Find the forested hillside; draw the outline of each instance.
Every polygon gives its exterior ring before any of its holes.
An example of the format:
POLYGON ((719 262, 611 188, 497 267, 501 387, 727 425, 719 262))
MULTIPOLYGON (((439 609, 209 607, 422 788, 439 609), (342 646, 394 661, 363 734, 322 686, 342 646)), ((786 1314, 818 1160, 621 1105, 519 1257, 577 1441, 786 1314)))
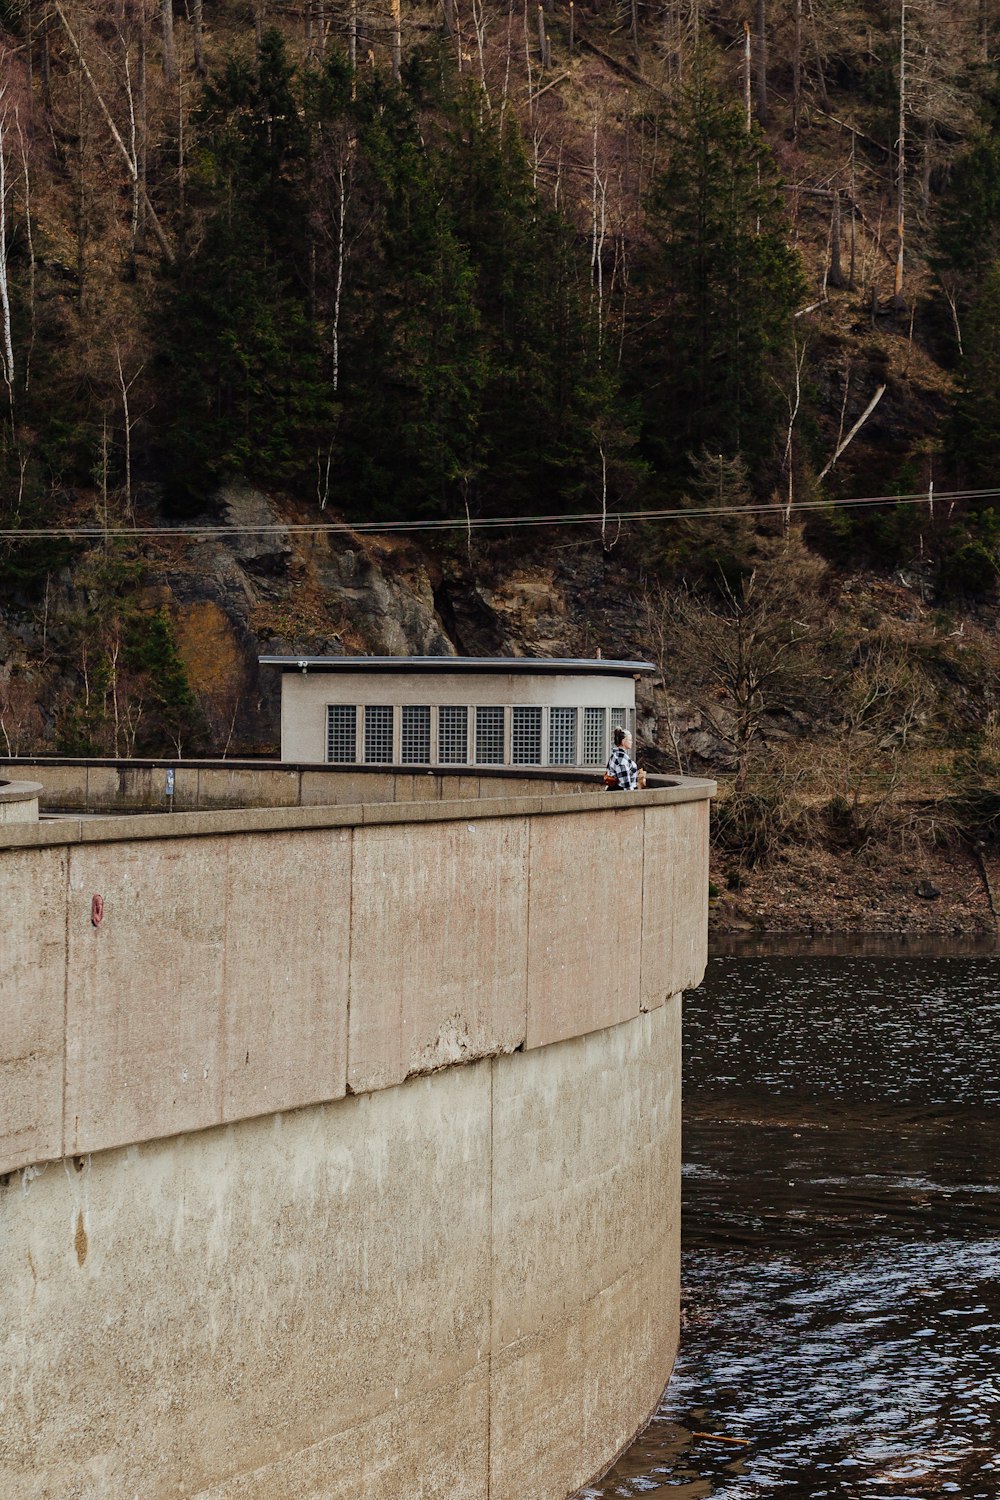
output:
POLYGON ((757 0, 753 10, 698 0, 444 1, 440 7, 268 0, 0 0, 0 749, 123 753, 267 748, 269 702, 254 673, 256 649, 633 650, 656 657, 663 675, 646 711, 647 754, 662 765, 731 770, 746 805, 729 832, 741 860, 759 835, 768 851, 789 825, 778 788, 806 780, 858 841, 866 776, 888 786, 929 779, 958 801, 990 777, 1000 684, 996 629, 1000 514, 990 493, 1000 429, 1000 146, 995 139, 1000 23, 986 0, 757 0), (464 522, 460 532, 426 530, 404 545, 279 529, 342 520, 355 526, 464 522), (508 607, 536 589, 536 613, 508 607))
POLYGON ((238 476, 362 519, 572 511, 682 503, 696 491, 702 454, 742 460, 749 494, 790 504, 840 494, 989 485, 997 424, 995 241, 1000 210, 1000 156, 991 131, 998 97, 989 6, 926 0, 854 8, 822 0, 758 0, 751 31, 738 7, 664 4, 492 7, 399 10, 305 3, 265 6, 4 0, 2 52, 4 483, 7 514, 52 516, 75 490, 98 490, 127 514, 150 483, 175 516, 204 508, 221 482, 238 476), (838 444, 884 384, 863 436, 830 468, 838 444))

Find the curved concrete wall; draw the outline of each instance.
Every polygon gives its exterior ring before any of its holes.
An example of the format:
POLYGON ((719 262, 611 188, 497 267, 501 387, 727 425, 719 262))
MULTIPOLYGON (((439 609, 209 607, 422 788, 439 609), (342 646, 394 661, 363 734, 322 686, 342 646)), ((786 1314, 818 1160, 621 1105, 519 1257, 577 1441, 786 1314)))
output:
POLYGON ((0 1425, 0 1492, 7 1498, 208 1496, 213 1500, 390 1500, 419 1494, 456 1500, 560 1499, 603 1467, 654 1408, 671 1365, 676 1344, 679 1001, 625 1025, 525 1055, 487 1060, 358 1098, 59 1164, 3 1190, 3 1410, 0 1425))
POLYGON ((0 987, 0 1226, 1 1282, 0 1493, 14 1497, 212 1496, 214 1500, 425 1496, 558 1500, 609 1463, 651 1412, 672 1365, 678 1311, 679 995, 704 969, 708 802, 704 783, 612 800, 600 795, 105 819, 0 828, 0 866, 7 909, 0 987))
POLYGON ((42 789, 39 784, 32 782, 0 780, 0 823, 16 823, 37 822, 39 811, 39 796, 42 789))
MULTIPOLYGON (((585 770, 494 766, 490 772, 442 767, 414 771, 413 767, 352 766, 250 762, 159 762, 97 759, 0 762, 0 769, 40 778, 42 809, 59 812, 118 813, 129 810, 158 813, 272 807, 348 805, 413 801, 443 801, 536 795, 565 795, 603 791, 602 768, 585 770), (167 793, 167 773, 173 772, 173 792, 167 793)), ((682 778, 649 777, 650 789, 684 784, 682 778)))

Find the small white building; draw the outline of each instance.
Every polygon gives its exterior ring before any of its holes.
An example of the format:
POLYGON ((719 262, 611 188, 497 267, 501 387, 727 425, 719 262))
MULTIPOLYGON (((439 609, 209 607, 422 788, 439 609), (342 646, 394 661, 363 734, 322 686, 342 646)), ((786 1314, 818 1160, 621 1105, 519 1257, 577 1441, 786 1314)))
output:
POLYGON ((592 659, 417 657, 303 657, 261 656, 260 664, 281 670, 281 757, 284 762, 413 766, 549 766, 588 768, 603 766, 609 754, 613 729, 619 725, 635 732, 635 681, 655 669, 650 663, 592 659))

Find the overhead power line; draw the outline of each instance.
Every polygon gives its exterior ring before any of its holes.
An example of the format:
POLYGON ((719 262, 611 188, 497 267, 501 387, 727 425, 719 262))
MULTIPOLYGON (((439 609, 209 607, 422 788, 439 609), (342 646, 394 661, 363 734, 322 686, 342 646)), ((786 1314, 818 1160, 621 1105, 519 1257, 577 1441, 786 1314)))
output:
MULTIPOLYGON (((392 533, 429 533, 453 531, 521 529, 527 527, 605 526, 628 522, 646 523, 742 516, 786 514, 787 508, 781 501, 738 506, 706 506, 647 510, 637 509, 495 517, 382 521, 232 524, 157 526, 106 526, 96 523, 75 526, 0 528, 0 539, 18 541, 51 538, 74 540, 136 540, 178 537, 205 540, 237 536, 373 535, 392 533)), ((835 500, 809 501, 791 506, 791 516, 823 510, 830 511, 872 507, 949 505, 955 502, 1000 498, 1000 488, 924 492, 900 495, 852 497, 835 500)))

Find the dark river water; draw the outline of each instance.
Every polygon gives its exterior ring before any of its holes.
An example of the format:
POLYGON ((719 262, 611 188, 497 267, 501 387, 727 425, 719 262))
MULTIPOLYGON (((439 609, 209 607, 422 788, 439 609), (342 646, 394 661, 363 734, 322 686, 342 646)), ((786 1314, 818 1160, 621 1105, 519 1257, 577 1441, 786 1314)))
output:
POLYGON ((652 1426, 604 1479, 580 1492, 590 1500, 653 1495, 669 1500, 718 1496, 722 1500, 926 1500, 940 1496, 994 1500, 1000 1493, 1000 958, 992 950, 895 948, 884 943, 877 950, 718 954, 710 960, 705 984, 685 1000, 685 1099, 682 1341, 674 1377, 652 1426))

